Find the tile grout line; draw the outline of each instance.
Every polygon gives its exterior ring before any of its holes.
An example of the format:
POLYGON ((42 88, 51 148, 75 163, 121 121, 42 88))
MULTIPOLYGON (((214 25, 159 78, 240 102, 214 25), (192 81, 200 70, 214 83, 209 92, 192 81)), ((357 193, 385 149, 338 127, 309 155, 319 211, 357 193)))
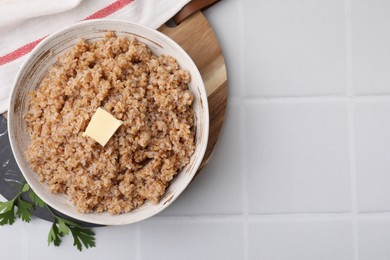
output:
POLYGON ((356 157, 356 152, 354 122, 355 122, 354 113, 354 100, 353 79, 352 54, 353 56, 352 47, 352 0, 345 0, 345 30, 346 38, 345 42, 346 46, 346 58, 347 80, 347 94, 349 98, 347 102, 348 110, 349 143, 350 169, 350 173, 351 205, 351 212, 353 243, 353 251, 355 260, 359 260, 359 245, 358 222, 357 215, 358 207, 357 202, 356 157))
POLYGON ((244 99, 246 96, 245 74, 245 70, 244 66, 245 62, 244 56, 245 58, 245 42, 244 44, 245 36, 245 20, 243 2, 239 1, 238 2, 238 20, 240 24, 242 29, 239 31, 239 35, 240 41, 239 39, 240 58, 239 62, 240 62, 239 74, 240 78, 239 80, 240 86, 239 96, 244 99))
MULTIPOLYGON (((255 103, 288 102, 296 102, 294 103, 303 102, 329 102, 333 101, 344 102, 350 100, 351 96, 347 95, 328 95, 324 96, 320 95, 316 96, 284 96, 262 97, 247 97, 241 98, 245 101, 251 103, 255 103)), ((384 101, 390 101, 390 95, 384 94, 378 95, 353 95, 353 102, 363 102, 384 101)), ((233 96, 229 98, 234 98, 233 96)))
POLYGON ((247 156, 246 147, 246 135, 245 137, 246 129, 245 103, 244 102, 240 104, 240 111, 241 121, 240 119, 241 126, 240 131, 241 129, 240 135, 241 141, 242 139, 241 146, 242 152, 241 154, 242 158, 241 162, 242 180, 242 195, 243 217, 243 227, 244 255, 244 259, 249 260, 249 230, 248 217, 249 213, 248 192, 248 171, 246 165, 247 156))
MULTIPOLYGON (((332 219, 352 219, 353 215, 352 210, 347 212, 311 212, 291 213, 287 212, 259 214, 260 213, 253 213, 249 214, 247 211, 247 221, 257 220, 267 220, 271 219, 280 220, 288 219, 295 220, 309 220, 332 219)), ((205 222, 228 221, 226 222, 243 220, 243 214, 204 214, 200 215, 178 215, 158 216, 149 221, 158 222, 171 222, 180 221, 201 222, 205 222)), ((355 214, 359 217, 390 219, 390 211, 385 211, 381 212, 362 212, 355 214)), ((248 204, 245 197, 246 208, 248 204)), ((247 181, 246 184, 241 186, 247 186, 247 181)))
POLYGON ((213 222, 224 221, 228 222, 235 221, 241 221, 243 215, 241 214, 228 214, 224 215, 186 215, 166 216, 162 216, 156 217, 150 220, 150 221, 155 222, 170 222, 181 221, 196 222, 200 223, 201 222, 213 222))
POLYGON ((248 176, 246 164, 247 155, 246 148, 246 125, 245 106, 245 102, 242 102, 244 97, 246 97, 245 70, 244 66, 245 62, 245 28, 244 3, 238 0, 238 20, 241 25, 241 29, 239 33, 240 39, 239 43, 240 49, 240 65, 239 76, 240 90, 239 94, 241 99, 239 108, 240 110, 240 122, 241 126, 239 135, 242 141, 241 144, 241 154, 242 158, 241 162, 242 190, 242 214, 243 235, 244 259, 249 260, 249 234, 248 213, 249 209, 248 204, 248 176))
POLYGON ((351 185, 351 200, 352 206, 351 210, 352 214, 353 234, 354 238, 354 245, 355 259, 357 260, 359 259, 358 248, 358 243, 359 239, 358 234, 358 227, 357 216, 358 212, 357 197, 357 192, 356 169, 356 161, 355 142, 354 119, 354 106, 352 101, 348 102, 349 132, 349 144, 350 163, 351 185))

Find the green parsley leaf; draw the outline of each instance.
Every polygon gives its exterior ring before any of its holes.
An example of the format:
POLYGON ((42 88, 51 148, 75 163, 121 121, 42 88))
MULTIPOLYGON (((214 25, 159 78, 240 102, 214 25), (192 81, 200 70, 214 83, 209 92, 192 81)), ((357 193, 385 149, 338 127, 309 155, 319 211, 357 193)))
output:
POLYGON ((70 226, 68 225, 73 226, 81 228, 84 228, 82 226, 74 222, 67 219, 63 219, 63 220, 68 226, 70 226))
POLYGON ((63 218, 58 218, 59 224, 59 232, 65 235, 68 235, 70 231, 70 230, 66 224, 63 218))
POLYGON ((53 214, 54 217, 58 220, 59 226, 59 232, 64 235, 68 235, 70 230, 74 240, 74 244, 72 245, 76 246, 79 251, 82 251, 83 246, 83 244, 85 248, 95 247, 95 240, 94 233, 91 229, 85 228, 74 222, 66 219, 64 219, 53 214))
POLYGON ((36 207, 37 206, 43 208, 45 205, 45 203, 38 197, 34 191, 30 188, 29 191, 29 197, 36 207))
POLYGON ((17 216, 24 221, 29 223, 31 220, 32 213, 31 212, 33 209, 33 203, 22 200, 21 197, 18 197, 17 200, 17 208, 18 206, 17 212, 17 216))
POLYGON ((84 247, 88 249, 90 247, 95 247, 95 239, 94 235, 95 235, 93 231, 89 229, 85 228, 81 228, 73 226, 69 226, 69 228, 72 234, 74 240, 74 244, 72 245, 76 246, 79 251, 82 251, 82 245, 84 245, 84 247))
POLYGON ((24 184, 21 191, 23 192, 21 193, 23 193, 29 190, 30 188, 27 182, 25 183, 24 184))
POLYGON ((16 197, 15 198, 9 201, 5 202, 0 202, 0 225, 5 225, 7 224, 12 225, 15 221, 15 216, 14 209, 16 197))
POLYGON ((12 209, 8 211, 6 211, 2 213, 0 213, 0 225, 4 225, 7 224, 12 225, 15 221, 15 217, 16 219, 14 212, 14 206, 12 206, 12 209))
POLYGON ((56 221, 58 221, 58 228, 57 224, 53 225, 49 233, 48 244, 53 242, 57 247, 61 242, 60 236, 61 237, 70 233, 72 234, 74 241, 74 246, 76 246, 79 251, 82 251, 83 246, 86 248, 95 247, 95 240, 94 233, 91 229, 85 228, 74 222, 60 217, 53 212, 50 207, 46 205, 48 209, 56 221))
POLYGON ((0 212, 12 211, 11 210, 13 209, 15 200, 17 198, 15 198, 9 201, 4 202, 0 202, 0 212))
POLYGON ((17 207, 16 215, 21 219, 26 222, 30 222, 32 214, 31 212, 33 209, 33 203, 22 200, 22 194, 30 189, 28 184, 24 181, 22 181, 19 186, 19 191, 17 195, 13 199, 6 202, 0 202, 0 225, 10 224, 11 226, 15 222, 15 218, 16 218, 14 209, 16 205, 17 207))
POLYGON ((58 229, 57 225, 54 221, 53 224, 49 232, 48 239, 48 244, 49 246, 52 242, 55 246, 59 246, 61 242, 61 238, 62 236, 58 229))

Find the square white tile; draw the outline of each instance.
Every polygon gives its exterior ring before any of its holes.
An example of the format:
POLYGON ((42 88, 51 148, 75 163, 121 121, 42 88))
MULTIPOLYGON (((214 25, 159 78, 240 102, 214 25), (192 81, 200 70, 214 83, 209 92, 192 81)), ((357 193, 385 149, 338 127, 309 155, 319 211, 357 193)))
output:
POLYGON ((141 258, 144 260, 164 259, 168 260, 177 259, 196 260, 200 259, 207 260, 221 259, 228 260, 235 260, 243 259, 244 255, 243 246, 243 226, 241 221, 222 220, 214 221, 178 220, 155 220, 142 222, 141 227, 141 258))
POLYGON ((355 128, 356 150, 357 185, 358 201, 358 206, 360 211, 390 211, 390 128, 390 101, 375 101, 373 102, 360 102, 356 104, 355 111, 355 128))
POLYGON ((362 217, 358 222, 359 238, 359 242, 358 246, 359 250, 359 260, 386 260, 390 259, 390 248, 389 244, 390 238, 390 220, 388 217, 384 218, 368 217, 362 217))
POLYGON ((295 102, 291 103, 275 102, 263 102, 251 101, 246 104, 245 108, 246 134, 246 162, 248 173, 248 190, 249 212, 261 214, 274 213, 331 212, 346 212, 350 210, 350 180, 348 146, 348 120, 346 104, 339 102, 295 102))
POLYGON ((249 225, 249 259, 254 260, 314 260, 350 260, 354 259, 353 252, 352 226, 350 222, 345 220, 261 220, 256 221, 251 221, 249 225))
MULTIPOLYGON (((21 221, 22 220, 17 219, 13 225, 8 225, 0 226, 0 244, 1 254, 0 259, 27 259, 26 256, 27 256, 24 249, 28 242, 24 239, 23 235, 25 231, 23 230, 26 228, 26 224, 21 221)), ((0 201, 6 201, 1 195, 0 201)), ((43 240, 43 243, 48 240, 46 236, 46 240, 43 240)))
POLYGON ((390 39, 389 29, 390 25, 390 2, 381 0, 352 0, 352 38, 353 76, 353 84, 355 93, 359 95, 390 93, 390 51, 389 53, 390 39))
POLYGON ((231 99, 228 104, 225 124, 221 134, 219 142, 208 164, 189 186, 172 205, 159 215, 183 215, 238 214, 242 213, 242 172, 241 167, 242 163, 241 138, 241 127, 240 100, 236 99, 231 99))
POLYGON ((211 8, 207 9, 204 13, 218 38, 225 60, 225 64, 227 65, 228 87, 228 96, 241 96, 243 89, 241 75, 240 73, 242 69, 243 61, 242 46, 243 48, 243 38, 239 36, 243 33, 241 28, 244 26, 237 26, 237 23, 241 25, 243 21, 241 18, 242 2, 238 0, 226 0, 220 2, 211 8), (227 31, 232 30, 232 28, 239 28, 229 33, 224 33, 227 31))
POLYGON ((245 59, 244 63, 246 74, 246 80, 245 87, 247 96, 302 96, 325 95, 340 95, 346 93, 346 46, 344 1, 336 0, 330 0, 326 1, 318 0, 309 1, 305 0, 292 1, 282 0, 251 0, 244 3, 245 59))

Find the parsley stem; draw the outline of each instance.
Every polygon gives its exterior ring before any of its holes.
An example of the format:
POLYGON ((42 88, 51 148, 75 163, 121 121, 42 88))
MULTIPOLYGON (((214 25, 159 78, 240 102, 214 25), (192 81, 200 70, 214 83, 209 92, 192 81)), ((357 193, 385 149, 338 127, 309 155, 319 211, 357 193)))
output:
POLYGON ((45 205, 48 210, 53 217, 55 221, 57 218, 58 220, 58 216, 54 214, 54 213, 49 206, 45 203, 45 205))

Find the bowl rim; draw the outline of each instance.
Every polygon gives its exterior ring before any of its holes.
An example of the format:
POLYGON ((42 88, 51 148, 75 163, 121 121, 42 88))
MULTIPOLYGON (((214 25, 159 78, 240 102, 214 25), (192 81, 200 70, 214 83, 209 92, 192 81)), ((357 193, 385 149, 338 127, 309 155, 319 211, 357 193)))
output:
MULTIPOLYGON (((12 85, 8 107, 8 121, 7 128, 9 135, 11 149, 15 158, 16 162, 26 181, 34 192, 48 205, 58 211, 70 217, 84 222, 101 225, 126 225, 142 221, 151 217, 159 213, 171 205, 189 185, 195 176, 202 162, 207 149, 209 134, 209 109, 207 95, 204 81, 196 64, 184 49, 175 41, 168 36, 156 30, 141 24, 119 19, 90 19, 92 20, 81 21, 68 26, 54 32, 43 39, 30 53, 18 70, 12 85), (158 208, 150 214, 134 219, 130 218, 120 221, 112 221, 111 215, 106 216, 106 218, 89 219, 88 214, 102 214, 100 213, 88 213, 77 215, 74 212, 63 209, 55 204, 47 202, 43 193, 38 188, 31 184, 29 175, 22 170, 21 163, 22 159, 15 153, 16 147, 16 141, 13 137, 14 132, 11 127, 14 115, 12 107, 14 98, 15 91, 17 87, 18 80, 25 70, 28 63, 33 62, 33 58, 35 54, 39 53, 42 47, 56 37, 65 32, 76 29, 80 26, 87 25, 94 25, 107 22, 110 23, 116 23, 127 24, 138 27, 151 33, 156 34, 163 38, 172 46, 180 51, 184 58, 188 60, 191 66, 196 68, 194 72, 200 80, 199 89, 200 89, 199 96, 202 100, 200 107, 204 110, 203 120, 203 137, 203 141, 197 154, 199 158, 189 172, 189 178, 188 182, 181 186, 176 191, 176 195, 167 203, 158 208)), ((121 214, 131 214, 131 211, 121 214)), ((72 209, 75 209, 74 204, 72 209)), ((195 155, 194 153, 191 157, 195 155)))

